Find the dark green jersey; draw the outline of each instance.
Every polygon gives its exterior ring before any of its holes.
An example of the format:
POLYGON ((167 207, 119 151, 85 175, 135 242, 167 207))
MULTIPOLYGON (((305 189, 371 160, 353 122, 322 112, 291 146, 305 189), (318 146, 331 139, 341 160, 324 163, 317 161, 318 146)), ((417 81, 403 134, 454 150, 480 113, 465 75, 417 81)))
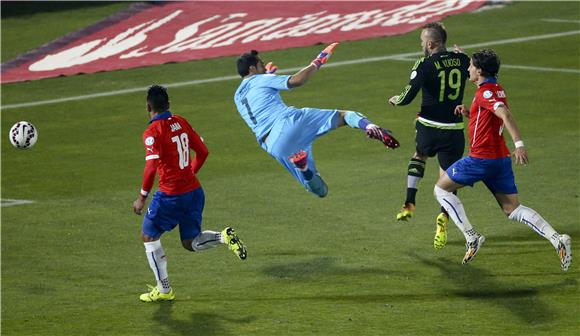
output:
MULTIPOLYGON (((450 52, 446 51, 431 55, 430 57, 420 59, 415 64, 412 70, 409 83, 404 89, 395 105, 407 105, 415 98, 419 90, 422 89, 422 99, 421 110, 419 114, 420 121, 448 124, 457 124, 457 128, 462 127, 462 117, 454 114, 454 108, 462 103, 466 80, 469 76, 468 69, 470 61, 469 57, 462 53, 450 52)), ((454 128, 450 125, 442 128, 454 128)), ((437 127, 436 123, 429 126, 437 127)))

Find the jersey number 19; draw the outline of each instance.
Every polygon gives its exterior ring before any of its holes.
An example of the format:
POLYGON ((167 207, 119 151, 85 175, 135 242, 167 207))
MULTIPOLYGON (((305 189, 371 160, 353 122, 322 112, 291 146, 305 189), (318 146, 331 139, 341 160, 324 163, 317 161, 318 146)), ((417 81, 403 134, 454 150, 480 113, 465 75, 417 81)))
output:
POLYGON ((181 135, 172 137, 171 140, 176 143, 179 156, 179 165, 180 169, 184 169, 185 167, 189 166, 189 142, 187 133, 182 133, 181 135))
POLYGON ((449 73, 448 79, 446 76, 446 72, 443 70, 439 72, 438 77, 440 77, 440 89, 439 102, 443 102, 446 97, 445 96, 446 87, 449 86, 450 90, 451 89, 455 91, 447 95, 448 100, 454 100, 458 98, 460 94, 462 81, 461 80, 461 71, 458 69, 452 69, 449 73))

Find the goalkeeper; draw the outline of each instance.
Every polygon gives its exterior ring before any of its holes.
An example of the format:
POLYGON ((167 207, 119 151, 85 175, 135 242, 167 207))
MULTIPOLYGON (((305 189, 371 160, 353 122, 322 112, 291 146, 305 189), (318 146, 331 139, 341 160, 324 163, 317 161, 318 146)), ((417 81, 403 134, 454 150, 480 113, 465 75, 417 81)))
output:
POLYGON ((235 93, 234 100, 239 113, 254 133, 260 146, 286 169, 310 192, 320 197, 325 197, 328 192, 327 186, 317 171, 312 152, 312 145, 315 139, 339 127, 346 125, 363 130, 368 137, 382 142, 386 147, 394 149, 400 146, 398 141, 391 135, 390 131, 382 128, 371 122, 363 115, 357 112, 332 109, 296 108, 285 104, 280 95, 279 90, 289 90, 304 85, 329 59, 338 43, 333 43, 323 50, 310 64, 293 75, 274 75, 277 68, 272 62, 264 65, 256 50, 241 55, 237 61, 238 73, 243 79, 235 93))

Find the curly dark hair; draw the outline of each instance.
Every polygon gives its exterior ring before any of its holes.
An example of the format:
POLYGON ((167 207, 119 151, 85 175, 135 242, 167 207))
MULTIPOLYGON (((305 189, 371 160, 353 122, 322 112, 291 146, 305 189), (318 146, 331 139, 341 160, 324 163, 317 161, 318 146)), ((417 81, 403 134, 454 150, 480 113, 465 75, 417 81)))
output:
POLYGON ((496 77, 499 71, 500 67, 500 59, 498 55, 493 50, 489 49, 483 49, 483 50, 473 53, 472 57, 472 61, 474 66, 482 71, 482 76, 487 77, 496 77))

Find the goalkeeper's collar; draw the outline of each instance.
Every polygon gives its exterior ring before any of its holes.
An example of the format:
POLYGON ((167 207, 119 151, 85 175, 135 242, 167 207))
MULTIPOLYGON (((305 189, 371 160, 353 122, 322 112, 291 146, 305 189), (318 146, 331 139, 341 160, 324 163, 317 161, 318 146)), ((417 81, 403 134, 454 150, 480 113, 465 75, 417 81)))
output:
POLYGON ((170 118, 172 115, 170 111, 166 111, 166 112, 159 114, 152 118, 149 122, 149 124, 157 120, 166 119, 170 118))

